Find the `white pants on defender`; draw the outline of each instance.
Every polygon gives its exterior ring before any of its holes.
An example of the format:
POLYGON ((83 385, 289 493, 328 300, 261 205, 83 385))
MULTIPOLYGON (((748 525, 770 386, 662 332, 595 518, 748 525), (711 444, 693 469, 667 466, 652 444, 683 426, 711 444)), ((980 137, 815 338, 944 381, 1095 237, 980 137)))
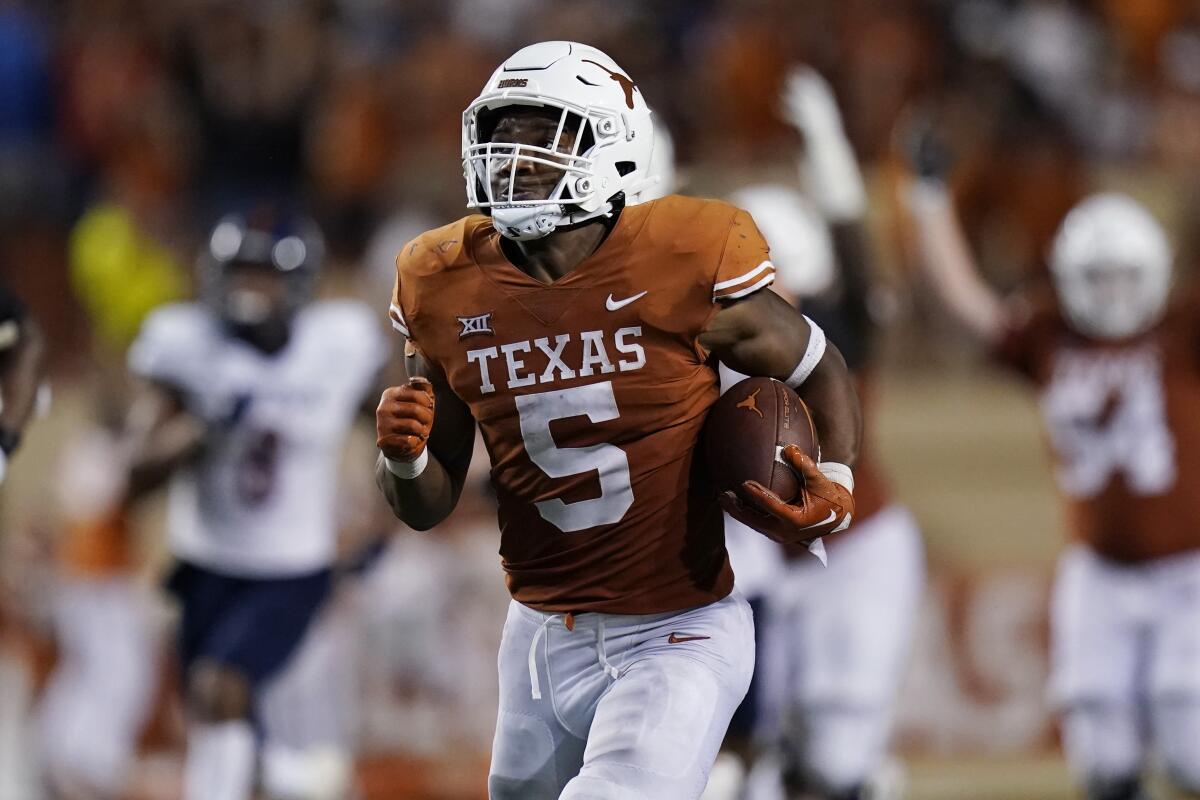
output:
POLYGON ((829 550, 828 568, 811 558, 795 563, 767 594, 763 624, 759 704, 759 734, 768 741, 789 740, 789 759, 825 791, 843 791, 869 781, 885 759, 895 694, 907 662, 909 640, 923 585, 924 567, 921 535, 910 513, 895 504, 870 517, 829 550))
POLYGON ((1191 552, 1142 564, 1124 565, 1105 560, 1085 545, 1074 545, 1060 557, 1052 605, 1052 653, 1051 700, 1063 713, 1064 744, 1068 760, 1079 778, 1094 788, 1137 776, 1145 767, 1152 744, 1172 780, 1182 788, 1200 793, 1200 552, 1191 552))
POLYGON ((500 699, 489 781, 491 800, 690 800, 700 796, 729 721, 746 692, 754 667, 753 619, 748 605, 737 592, 716 603, 677 613, 639 616, 589 613, 577 616, 568 630, 566 615, 540 613, 514 601, 510 606, 498 658, 500 699))

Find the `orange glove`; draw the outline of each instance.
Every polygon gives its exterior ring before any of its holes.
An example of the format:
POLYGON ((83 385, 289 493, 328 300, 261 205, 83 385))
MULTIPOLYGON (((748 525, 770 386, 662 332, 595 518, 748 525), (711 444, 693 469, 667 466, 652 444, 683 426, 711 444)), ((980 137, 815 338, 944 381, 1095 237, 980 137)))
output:
POLYGON ((426 378, 411 377, 405 385, 389 388, 384 391, 376 411, 377 445, 387 460, 389 469, 402 477, 416 477, 401 475, 394 467, 401 465, 410 465, 426 459, 425 452, 434 421, 435 399, 433 386, 426 378))
POLYGON ((848 527, 854 508, 852 489, 853 482, 848 468, 841 465, 826 465, 826 472, 796 446, 790 445, 782 450, 783 459, 803 478, 803 488, 794 503, 786 503, 777 495, 756 481, 746 481, 737 492, 726 491, 718 498, 722 508, 734 518, 782 544, 802 544, 848 527), (831 479, 826 473, 842 472, 841 480, 851 485, 831 479))

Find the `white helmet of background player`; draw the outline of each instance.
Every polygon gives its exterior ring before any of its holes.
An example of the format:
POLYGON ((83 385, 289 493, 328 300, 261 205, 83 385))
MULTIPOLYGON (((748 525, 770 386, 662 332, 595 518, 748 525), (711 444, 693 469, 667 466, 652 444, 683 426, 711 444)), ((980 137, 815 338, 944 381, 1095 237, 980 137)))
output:
POLYGON ((1130 197, 1116 193, 1103 193, 1086 198, 1066 216, 1054 240, 1050 262, 1052 274, 1063 310, 1073 327, 1087 335, 1103 339, 1122 339, 1145 331, 1159 320, 1166 306, 1171 280, 1172 250, 1166 233, 1152 214, 1130 197))
POLYGON ((749 212, 769 245, 772 263, 776 266, 776 279, 781 288, 798 297, 814 295, 829 287, 834 278, 834 252, 828 227, 818 208, 799 189, 781 184, 756 184, 736 190, 728 199, 730 203, 749 212))
POLYGON ((610 57, 595 48, 574 42, 550 41, 527 46, 508 58, 491 76, 481 94, 464 111, 462 123, 462 154, 469 207, 489 212, 498 231, 511 239, 525 240, 541 238, 561 226, 576 224, 611 213, 620 194, 641 186, 647 176, 654 136, 650 110, 636 85, 610 57), (515 106, 543 108, 559 115, 558 131, 545 147, 489 141, 500 110, 515 106), (534 166, 559 170, 561 177, 544 197, 515 198, 517 171, 534 166), (564 146, 574 132, 572 146, 564 146))

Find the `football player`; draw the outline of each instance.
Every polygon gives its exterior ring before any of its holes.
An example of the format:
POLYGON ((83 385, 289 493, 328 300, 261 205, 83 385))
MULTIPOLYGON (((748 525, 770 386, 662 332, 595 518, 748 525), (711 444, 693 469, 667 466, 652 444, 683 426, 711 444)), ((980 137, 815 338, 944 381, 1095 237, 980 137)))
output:
POLYGON ((19 299, 4 286, 0 284, 0 484, 4 480, 9 460, 19 446, 24 429, 33 414, 44 369, 44 344, 40 329, 19 299))
MULTIPOLYGON (((791 797, 835 798, 896 797, 903 779, 896 764, 886 758, 894 698, 903 670, 923 577, 921 536, 910 513, 892 497, 866 443, 856 465, 855 518, 847 532, 820 540, 828 548, 827 565, 803 550, 788 552, 735 520, 726 521, 727 544, 739 588, 752 598, 759 635, 758 662, 750 693, 731 725, 726 745, 736 757, 724 756, 717 762, 727 776, 722 788, 711 782, 703 800, 744 797, 751 800, 791 797), (743 788, 741 760, 755 764, 743 788)), ((813 69, 797 65, 786 78, 781 112, 804 138, 800 169, 804 192, 783 184, 757 184, 737 190, 729 199, 752 214, 771 247, 780 287, 803 302, 806 312, 836 339, 859 386, 860 399, 867 396, 875 326, 868 307, 872 287, 865 226, 866 189, 830 85, 813 69)), ((723 389, 744 377, 722 370, 723 389)))
MULTIPOLYGON (((772 553, 782 564, 770 570, 759 624, 763 627, 757 729, 781 759, 783 796, 841 800, 896 796, 896 769, 886 758, 895 695, 903 673, 923 578, 921 535, 909 511, 893 499, 869 448, 864 446, 856 468, 855 519, 847 532, 822 540, 828 550, 827 567, 805 553, 772 553)), ((805 195, 779 186, 747 186, 731 198, 755 215, 774 252, 781 282, 802 297, 806 312, 838 341, 865 403, 869 392, 871 350, 875 327, 869 309, 871 278, 865 226, 866 196, 865 185, 830 86, 816 71, 800 66, 788 73, 781 113, 803 135, 804 153, 800 166, 805 195), (811 263, 819 252, 831 263, 811 263)), ((748 788, 752 798, 780 796, 771 758, 763 763, 748 788)), ((736 524, 727 531, 731 542, 756 538, 736 524)), ((742 570, 730 545, 735 570, 742 570)))
POLYGON ((1143 797, 1142 781, 1153 749, 1178 788, 1200 794, 1200 492, 1196 491, 1200 430, 1194 412, 1200 397, 1200 322, 1194 300, 1170 309, 1168 302, 1173 256, 1169 238, 1153 215, 1127 195, 1108 192, 1087 197, 1064 218, 1053 242, 1049 263, 1054 292, 1003 299, 981 278, 955 217, 952 201, 936 167, 944 161, 928 132, 915 138, 914 158, 921 176, 909 197, 928 271, 943 303, 1007 365, 1030 381, 1037 394, 1072 541, 1060 557, 1052 603, 1052 699, 1060 712, 1067 759, 1092 800, 1130 800, 1143 797))
POLYGON ((724 546, 721 505, 775 539, 799 544, 844 528, 852 518, 853 465, 861 431, 855 392, 841 356, 816 326, 769 289, 775 275, 765 243, 748 214, 725 203, 672 196, 632 206, 625 201, 645 190, 654 137, 651 115, 638 86, 610 57, 588 45, 558 41, 527 46, 502 63, 463 114, 463 158, 469 206, 482 212, 415 238, 399 253, 391 316, 413 362, 408 384, 386 390, 378 407, 378 482, 400 520, 425 531, 450 514, 462 488, 477 424, 485 440, 499 502, 500 552, 512 597, 499 655, 500 702, 489 779, 492 798, 698 798, 731 715, 746 691, 754 664, 753 620, 734 583, 724 546), (812 407, 823 447, 819 464, 792 447, 779 454, 805 477, 805 490, 790 505, 752 481, 719 498, 695 446, 706 413, 718 395, 716 357, 748 374, 772 376, 796 388, 812 407))
MULTIPOLYGON (((182 605, 179 645, 189 720, 184 800, 244 800, 250 796, 256 769, 256 734, 250 722, 262 687, 286 664, 328 596, 335 553, 335 496, 340 448, 385 359, 385 346, 374 317, 360 304, 348 301, 308 302, 323 251, 318 232, 305 219, 273 211, 224 218, 213 228, 202 262, 205 302, 169 305, 150 314, 129 353, 130 369, 145 381, 129 415, 129 496, 134 498, 170 476, 169 545, 179 564, 169 583, 182 605)), ((275 754, 268 734, 262 754, 266 793, 295 797, 290 788, 273 788, 275 754)), ((309 799, 332 797, 319 781, 311 781, 309 799)), ((279 756, 294 765, 297 753, 290 749, 279 756)))
POLYGON ((63 527, 54 579, 46 584, 52 590, 50 607, 56 657, 39 704, 40 761, 48 797, 76 800, 108 800, 125 796, 134 779, 138 740, 153 710, 161 670, 159 632, 152 595, 140 579, 128 511, 120 505, 124 477, 113 466, 114 453, 119 451, 118 418, 110 425, 93 425, 74 434, 63 449, 59 477, 58 509, 63 527))

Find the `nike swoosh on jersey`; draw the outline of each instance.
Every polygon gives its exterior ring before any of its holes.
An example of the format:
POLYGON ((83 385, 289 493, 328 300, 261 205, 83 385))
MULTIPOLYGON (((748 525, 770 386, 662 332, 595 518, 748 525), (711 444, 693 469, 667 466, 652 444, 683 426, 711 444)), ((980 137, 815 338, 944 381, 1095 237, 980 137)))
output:
POLYGON ((833 521, 837 518, 837 511, 831 510, 828 517, 820 522, 800 528, 800 530, 804 530, 818 527, 829 523, 833 521))
POLYGON ((711 638, 710 636, 702 635, 681 635, 677 633, 672 633, 668 638, 668 643, 675 644, 698 640, 706 640, 711 638))
POLYGON ((615 300, 611 292, 606 299, 606 309, 609 311, 615 311, 628 305, 648 294, 648 290, 622 300, 615 300))

